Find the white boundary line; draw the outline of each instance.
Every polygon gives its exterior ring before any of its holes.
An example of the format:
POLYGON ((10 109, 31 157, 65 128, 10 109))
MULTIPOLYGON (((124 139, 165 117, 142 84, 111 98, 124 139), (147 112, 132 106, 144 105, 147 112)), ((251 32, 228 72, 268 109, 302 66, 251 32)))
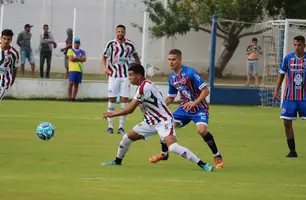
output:
POLYGON ((113 177, 115 178, 101 177, 88 177, 84 178, 78 178, 82 180, 97 181, 101 180, 102 181, 122 181, 141 182, 160 183, 211 183, 224 184, 229 185, 227 184, 234 185, 240 185, 259 186, 265 187, 269 186, 286 187, 306 187, 306 184, 276 184, 270 183, 272 184, 266 183, 260 183, 240 182, 234 182, 226 181, 222 182, 218 181, 216 182, 212 181, 198 180, 185 180, 165 179, 147 179, 127 178, 119 178, 113 177))

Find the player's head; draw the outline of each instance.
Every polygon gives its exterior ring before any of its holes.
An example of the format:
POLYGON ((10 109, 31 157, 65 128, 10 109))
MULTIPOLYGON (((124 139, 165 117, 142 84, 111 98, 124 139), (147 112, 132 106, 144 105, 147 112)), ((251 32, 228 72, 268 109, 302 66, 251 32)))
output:
POLYGON ((258 39, 256 38, 252 38, 252 41, 251 42, 253 46, 256 46, 258 42, 258 39))
POLYGON ((43 27, 44 32, 48 32, 49 31, 49 27, 48 24, 44 24, 43 27))
POLYGON ((79 49, 80 47, 80 43, 81 43, 79 38, 77 36, 74 40, 74 49, 79 49))
POLYGON ((180 50, 176 49, 172 49, 172 51, 171 49, 168 55, 168 61, 169 65, 172 70, 175 70, 181 67, 182 63, 182 52, 180 50))
POLYGON ((145 74, 144 67, 140 64, 133 63, 133 65, 132 63, 128 69, 129 76, 129 80, 132 85, 140 85, 142 81, 143 79, 144 81, 145 74))
POLYGON ((30 31, 33 26, 34 25, 26 24, 25 23, 24 29, 26 32, 30 32, 30 31))
POLYGON ((116 28, 116 36, 118 40, 123 40, 125 38, 126 30, 125 26, 123 25, 118 25, 116 28))
POLYGON ((296 53, 303 53, 306 46, 305 45, 305 40, 304 36, 299 35, 299 36, 294 37, 294 48, 296 53))
POLYGON ((67 36, 72 36, 73 34, 73 30, 70 28, 68 28, 66 32, 67 32, 67 36))
POLYGON ((14 33, 13 34, 12 30, 8 29, 4 29, 1 34, 1 44, 3 44, 5 46, 9 46, 12 40, 14 33))

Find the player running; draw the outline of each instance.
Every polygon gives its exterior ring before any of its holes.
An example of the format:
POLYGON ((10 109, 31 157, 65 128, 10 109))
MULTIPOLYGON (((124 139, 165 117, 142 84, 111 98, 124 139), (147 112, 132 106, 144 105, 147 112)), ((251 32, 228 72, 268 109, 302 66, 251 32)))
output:
POLYGON ((5 93, 9 88, 9 87, 13 85, 16 77, 19 60, 19 56, 18 52, 14 47, 10 46, 11 41, 12 43, 13 34, 12 30, 8 29, 4 29, 1 34, 1 40, 0 61, 0 100, 2 99, 5 93))
MULTIPOLYGON (((169 78, 169 95, 166 99, 166 105, 172 104, 179 91, 181 103, 179 107, 173 114, 175 122, 175 127, 182 127, 186 125, 191 121, 195 123, 197 127, 197 131, 207 144, 210 148, 213 154, 216 168, 223 168, 224 165, 222 157, 219 152, 213 136, 208 130, 209 108, 208 104, 205 99, 209 94, 209 90, 206 84, 197 71, 189 67, 182 65, 182 55, 181 51, 177 49, 174 49, 169 52, 168 61, 170 66, 173 71, 169 78)), ((162 152, 159 154, 150 158, 149 161, 152 163, 156 163, 162 160, 167 160, 169 156, 168 151, 167 145, 162 141, 161 142, 162 152)))
POLYGON ((130 83, 139 86, 137 90, 134 98, 129 106, 119 112, 109 112, 103 113, 104 118, 126 115, 133 113, 137 106, 139 106, 144 115, 144 121, 134 127, 134 128, 124 135, 119 145, 116 159, 106 163, 102 163, 102 165, 121 165, 123 159, 133 141, 144 139, 148 139, 157 133, 160 137, 161 141, 166 144, 167 148, 171 151, 195 163, 205 171, 213 171, 213 166, 200 160, 199 158, 188 149, 178 144, 176 138, 176 133, 175 133, 173 117, 171 113, 165 104, 162 94, 151 81, 145 79, 143 66, 139 64, 132 64, 128 70, 130 83))
POLYGON ((306 73, 306 54, 304 50, 306 46, 305 43, 305 38, 302 36, 296 36, 294 39, 294 48, 295 52, 293 52, 285 56, 283 63, 279 71, 279 75, 277 81, 275 90, 273 95, 276 100, 279 96, 278 91, 286 74, 286 84, 283 96, 283 101, 281 109, 281 113, 280 118, 284 120, 284 124, 287 141, 288 146, 290 150, 289 154, 285 157, 293 158, 298 156, 295 146, 294 134, 293 130, 292 121, 297 118, 297 111, 299 114, 300 119, 306 119, 306 83, 305 79, 306 73))
MULTIPOLYGON (((130 58, 132 55, 135 59, 135 63, 140 63, 138 55, 136 51, 134 43, 126 39, 125 40, 126 28, 122 25, 118 25, 116 29, 116 39, 109 41, 106 46, 102 59, 102 67, 106 75, 109 76, 108 81, 108 99, 109 97, 108 106, 108 112, 115 111, 116 100, 118 95, 120 96, 121 108, 122 109, 126 108, 128 104, 129 90, 128 70, 130 58), (108 67, 106 61, 109 57, 108 67)), ((121 115, 119 122, 118 134, 125 134, 123 127, 126 117, 121 115)), ((108 125, 107 133, 111 134, 115 131, 113 129, 114 123, 114 119, 110 117, 108 120, 109 127, 108 125)))

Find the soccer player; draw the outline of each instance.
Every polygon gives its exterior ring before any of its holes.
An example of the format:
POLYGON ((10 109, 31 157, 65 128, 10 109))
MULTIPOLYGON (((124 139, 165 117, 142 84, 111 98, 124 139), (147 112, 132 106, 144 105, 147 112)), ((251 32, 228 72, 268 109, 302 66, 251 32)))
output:
POLYGON ((137 90, 134 98, 129 106, 119 112, 109 112, 103 113, 104 118, 126 115, 133 113, 137 106, 139 106, 144 115, 144 121, 136 126, 123 136, 118 148, 117 156, 115 160, 106 163, 102 163, 102 165, 121 165, 123 159, 133 141, 144 139, 148 139, 157 133, 161 139, 167 146, 169 150, 195 163, 205 171, 213 171, 213 166, 200 160, 199 158, 188 149, 178 144, 176 138, 176 133, 175 133, 173 117, 171 113, 165 104, 162 94, 152 82, 145 79, 143 66, 139 64, 132 64, 128 70, 130 83, 139 86, 137 90))
MULTIPOLYGON (((110 112, 115 110, 116 100, 119 93, 121 105, 121 109, 125 109, 128 104, 129 90, 128 69, 130 62, 130 57, 133 56, 136 63, 141 64, 133 42, 125 38, 126 30, 125 25, 118 25, 116 29, 116 39, 109 41, 106 46, 102 58, 102 67, 104 72, 108 77, 108 99, 109 97, 108 106, 108 111, 110 112), (109 59, 108 64, 106 64, 107 58, 109 59)), ((117 133, 120 134, 124 134, 125 132, 123 128, 125 122, 126 116, 121 116, 119 120, 119 127, 117 133)), ((113 128, 114 124, 114 118, 108 118, 108 126, 107 133, 110 134, 114 132, 113 128)))
POLYGON ((69 101, 70 101, 74 102, 78 91, 78 87, 80 83, 81 85, 82 80, 83 64, 86 60, 86 52, 81 49, 80 48, 80 39, 75 37, 74 42, 74 46, 73 48, 68 50, 67 53, 68 58, 69 62, 69 80, 68 91, 69 101))
POLYGON ((304 52, 305 44, 305 38, 302 36, 296 36, 293 41, 295 51, 285 56, 282 66, 280 68, 275 90, 273 95, 276 100, 279 96, 278 91, 286 74, 286 83, 281 110, 280 118, 284 120, 284 125, 287 142, 290 152, 286 157, 291 158, 298 157, 295 146, 294 134, 293 130, 292 121, 297 118, 297 111, 299 114, 300 119, 306 119, 306 83, 305 79, 306 75, 306 53, 304 52))
POLYGON ((11 41, 14 34, 13 34, 12 30, 8 29, 4 29, 1 34, 1 38, 0 67, 0 99, 1 101, 5 93, 9 88, 9 87, 13 85, 16 77, 19 60, 19 56, 18 52, 14 47, 10 46, 11 41))
MULTIPOLYGON (((169 78, 169 95, 166 99, 166 104, 168 105, 172 103, 179 92, 181 102, 179 107, 173 114, 175 122, 175 127, 182 127, 186 125, 191 121, 192 121, 196 124, 198 133, 204 140, 210 148, 213 154, 216 168, 223 168, 223 162, 221 154, 219 152, 213 136, 208 130, 209 108, 208 104, 205 99, 209 94, 209 90, 206 84, 197 71, 189 67, 182 64, 182 55, 181 51, 177 49, 174 49, 169 52, 168 57, 168 61, 170 66, 173 71, 169 78)), ((169 155, 167 145, 161 140, 162 152, 157 155, 150 158, 149 161, 152 163, 156 163, 162 160, 167 160, 169 155)))
POLYGON ((259 60, 259 55, 262 55, 262 50, 260 46, 258 46, 258 42, 257 38, 253 38, 250 45, 248 46, 246 51, 247 57, 247 70, 248 74, 247 78, 247 82, 245 85, 245 86, 249 86, 250 81, 252 74, 255 78, 255 86, 258 86, 259 84, 259 75, 258 77, 259 69, 259 65, 258 58, 259 60))

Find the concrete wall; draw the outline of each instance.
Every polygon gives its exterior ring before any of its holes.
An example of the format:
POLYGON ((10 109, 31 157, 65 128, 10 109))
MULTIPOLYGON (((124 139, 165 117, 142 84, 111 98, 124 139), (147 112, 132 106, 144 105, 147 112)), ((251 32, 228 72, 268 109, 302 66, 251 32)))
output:
MULTIPOLYGON (((4 100, 6 97, 10 97, 18 99, 39 99, 43 98, 54 99, 67 99, 68 80, 58 80, 36 79, 24 79, 20 78, 15 80, 15 84, 9 89, 5 95, 4 100)), ((101 82, 93 81, 83 81, 83 83, 79 86, 78 99, 107 99, 107 92, 108 94, 107 86, 107 82, 99 81, 101 82)), ((168 93, 168 84, 157 83, 156 85, 158 89, 162 92, 163 96, 166 97, 168 93)), ((131 86, 130 93, 130 98, 133 98, 136 90, 136 86, 131 86)), ((179 101, 179 96, 177 96, 175 101, 179 101)), ((209 95, 206 100, 209 101, 210 97, 209 95)))
MULTIPOLYGON (((63 72, 63 55, 58 49, 63 46, 66 38, 66 29, 73 27, 73 7, 77 8, 76 29, 76 35, 79 36, 82 42, 82 47, 87 53, 88 59, 86 66, 85 73, 102 73, 100 65, 100 58, 106 42, 114 37, 114 30, 116 25, 123 24, 127 26, 127 37, 136 43, 140 56, 141 54, 142 36, 138 29, 132 27, 130 23, 143 24, 143 12, 145 9, 144 5, 138 0, 90 0, 86 1, 82 0, 26 0, 24 4, 15 3, 5 6, 4 13, 3 28, 12 28, 16 35, 12 44, 16 46, 15 41, 18 33, 22 31, 24 24, 29 23, 35 25, 32 29, 32 46, 36 53, 36 63, 39 64, 38 55, 38 51, 39 35, 42 31, 42 25, 45 23, 49 24, 52 32, 60 47, 53 52, 52 71, 63 72)), ((155 73, 170 73, 167 64, 167 52, 172 48, 177 48, 182 49, 184 56, 184 62, 202 72, 207 71, 209 64, 209 56, 210 34, 202 32, 190 32, 185 35, 180 35, 172 38, 150 39, 148 58, 148 63, 154 65, 160 70, 155 73)), ((252 37, 252 36, 241 39, 239 48, 225 70, 225 74, 242 75, 246 75, 246 59, 245 50, 252 37)), ((222 39, 217 39, 217 59, 221 53, 222 47, 222 39)), ((261 60, 261 66, 263 65, 262 58, 261 60)), ((261 36, 257 37, 261 40, 261 36)))

